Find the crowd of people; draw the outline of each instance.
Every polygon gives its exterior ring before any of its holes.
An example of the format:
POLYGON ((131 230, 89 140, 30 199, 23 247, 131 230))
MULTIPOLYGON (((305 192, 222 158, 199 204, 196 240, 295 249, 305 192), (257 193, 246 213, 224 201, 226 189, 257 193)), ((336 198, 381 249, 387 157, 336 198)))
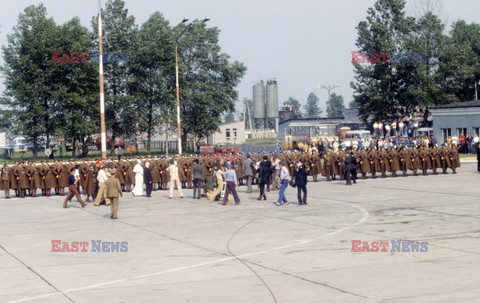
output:
POLYGON ((204 198, 226 204, 231 200, 239 204, 238 187, 244 185, 246 193, 253 193, 252 185, 257 185, 259 189, 258 200, 267 200, 266 191, 278 191, 278 198, 276 204, 280 206, 288 204, 285 193, 289 185, 296 187, 299 205, 307 205, 307 179, 317 183, 322 176, 327 181, 342 180, 348 185, 356 183, 357 179, 396 177, 399 175, 408 176, 410 171, 413 176, 443 173, 447 174, 449 169, 454 175, 460 164, 458 149, 455 145, 429 146, 424 144, 419 146, 397 148, 393 146, 388 148, 373 141, 369 147, 364 146, 358 149, 352 147, 340 148, 336 151, 328 146, 324 150, 285 151, 275 154, 261 155, 193 155, 177 156, 171 159, 164 157, 129 158, 89 161, 89 160, 61 162, 57 160, 50 162, 16 162, 11 166, 4 164, 0 170, 1 180, 0 189, 5 191, 5 198, 10 198, 10 191, 14 191, 17 197, 31 197, 56 195, 65 196, 68 188, 68 195, 65 199, 64 207, 68 207, 68 203, 75 195, 82 206, 86 205, 81 196, 85 197, 86 202, 92 201, 96 207, 103 202, 107 205, 112 205, 112 219, 117 217, 114 208, 119 209, 112 201, 124 192, 130 192, 134 196, 142 196, 151 197, 152 191, 169 190, 168 196, 171 200, 176 189, 182 199, 186 189, 192 189, 194 199, 204 198))

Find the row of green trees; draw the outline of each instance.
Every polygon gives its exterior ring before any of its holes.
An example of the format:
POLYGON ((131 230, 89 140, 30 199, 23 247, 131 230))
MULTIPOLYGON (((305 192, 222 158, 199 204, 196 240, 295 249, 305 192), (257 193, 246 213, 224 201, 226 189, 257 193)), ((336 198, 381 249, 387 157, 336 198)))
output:
POLYGON ((448 33, 445 32, 445 23, 430 9, 424 10, 418 19, 405 14, 405 0, 377 0, 373 7, 368 9, 366 20, 359 23, 357 27, 358 36, 356 45, 361 53, 387 53, 391 55, 396 52, 419 54, 424 53, 428 59, 426 63, 404 62, 394 62, 371 64, 354 63, 355 80, 350 84, 354 91, 354 100, 364 121, 391 121, 414 115, 422 115, 426 122, 430 107, 447 103, 469 101, 475 99, 475 85, 480 81, 480 25, 476 23, 467 24, 463 19, 453 23, 448 33))
MULTIPOLYGON (((66 141, 82 147, 82 154, 86 156, 94 134, 99 134, 99 92, 98 63, 52 63, 52 50, 64 53, 87 52, 97 49, 98 33, 98 15, 92 18, 91 29, 84 27, 76 17, 59 26, 48 14, 44 5, 28 6, 19 17, 17 24, 8 38, 8 45, 2 47, 5 65, 0 68, 5 76, 6 89, 1 100, 1 115, 15 133, 25 135, 33 145, 35 158, 41 139, 45 137, 48 145, 53 136, 64 136, 66 141)), ((146 132, 146 148, 150 150, 152 137, 159 132, 173 132, 176 126, 175 85, 175 44, 177 36, 185 29, 185 24, 171 26, 161 13, 155 12, 139 27, 122 0, 109 0, 102 11, 103 37, 103 51, 110 53, 128 53, 128 61, 104 63, 106 125, 112 141, 121 137, 130 139, 146 132)), ((216 130, 224 113, 233 111, 237 97, 236 87, 246 71, 246 67, 240 62, 232 62, 227 54, 221 51, 218 43, 219 29, 195 21, 178 41, 183 142, 187 141, 187 134, 197 142, 216 130)))
MULTIPOLYGON (((292 109, 297 117, 301 117, 312 118, 320 117, 323 112, 319 105, 319 98, 315 93, 310 93, 303 107, 304 111, 302 111, 302 107, 299 101, 291 96, 286 102, 285 100, 284 105, 288 105, 292 107, 292 109)), ((327 117, 331 118, 334 117, 340 117, 344 116, 345 107, 344 103, 343 96, 332 93, 329 100, 327 102, 327 117)))

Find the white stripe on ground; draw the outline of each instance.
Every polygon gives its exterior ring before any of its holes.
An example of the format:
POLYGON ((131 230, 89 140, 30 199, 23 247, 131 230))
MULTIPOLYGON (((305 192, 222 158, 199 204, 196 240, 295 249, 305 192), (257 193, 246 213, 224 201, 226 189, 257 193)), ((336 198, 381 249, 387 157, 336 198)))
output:
MULTIPOLYGON (((179 267, 161 271, 153 273, 134 276, 133 277, 109 281, 82 287, 69 289, 62 292, 53 292, 31 297, 16 300, 8 302, 13 303, 25 302, 56 295, 65 294, 96 288, 103 286, 115 284, 128 281, 129 280, 140 279, 185 270, 187 270, 203 266, 234 260, 234 257, 227 257, 218 259, 186 266, 179 267)), ((332 203, 341 204, 353 207, 357 209, 362 213, 362 217, 357 222, 352 225, 327 233, 315 238, 302 240, 297 240, 293 243, 265 250, 243 254, 238 256, 240 258, 244 258, 263 254, 284 249, 306 244, 332 236, 364 223, 369 218, 369 212, 364 208, 353 204, 337 201, 331 201, 332 203)))

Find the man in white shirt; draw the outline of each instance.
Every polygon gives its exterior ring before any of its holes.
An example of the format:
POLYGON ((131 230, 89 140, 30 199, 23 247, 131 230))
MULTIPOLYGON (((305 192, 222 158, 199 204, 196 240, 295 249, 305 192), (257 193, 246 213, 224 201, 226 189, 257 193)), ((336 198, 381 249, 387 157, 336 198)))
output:
POLYGON ((404 125, 403 121, 400 121, 398 125, 399 131, 399 136, 403 136, 402 137, 404 136, 404 125))
POLYGON ((45 156, 47 159, 50 158, 52 152, 50 148, 46 148, 45 151, 45 156))
POLYGON ((178 167, 176 161, 172 160, 170 161, 170 165, 167 169, 170 175, 170 185, 169 198, 170 200, 173 196, 173 191, 176 184, 178 190, 180 194, 180 198, 183 198, 183 193, 181 184, 179 178, 178 167))
POLYGON ((103 197, 105 200, 106 205, 110 205, 110 201, 106 196, 106 192, 105 183, 108 179, 107 173, 108 169, 107 167, 103 166, 102 166, 97 175, 97 180, 99 187, 99 188, 96 199, 95 198, 94 204, 95 206, 99 206, 103 197))
POLYGON ((144 170, 142 166, 141 165, 141 161, 137 159, 137 163, 134 167, 133 171, 135 175, 135 186, 133 190, 132 191, 133 196, 143 196, 144 182, 143 176, 144 174, 144 170))

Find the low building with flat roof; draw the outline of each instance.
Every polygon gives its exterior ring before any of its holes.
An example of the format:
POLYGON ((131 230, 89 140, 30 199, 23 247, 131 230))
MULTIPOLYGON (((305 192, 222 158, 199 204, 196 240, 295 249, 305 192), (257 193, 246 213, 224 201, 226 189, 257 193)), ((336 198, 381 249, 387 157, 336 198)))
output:
POLYGON ((462 102, 437 106, 431 109, 430 110, 433 122, 433 132, 436 142, 441 143, 447 142, 448 137, 454 135, 460 136, 461 133, 466 134, 470 133, 471 135, 479 134, 480 126, 480 100, 476 100, 472 101, 462 102))

